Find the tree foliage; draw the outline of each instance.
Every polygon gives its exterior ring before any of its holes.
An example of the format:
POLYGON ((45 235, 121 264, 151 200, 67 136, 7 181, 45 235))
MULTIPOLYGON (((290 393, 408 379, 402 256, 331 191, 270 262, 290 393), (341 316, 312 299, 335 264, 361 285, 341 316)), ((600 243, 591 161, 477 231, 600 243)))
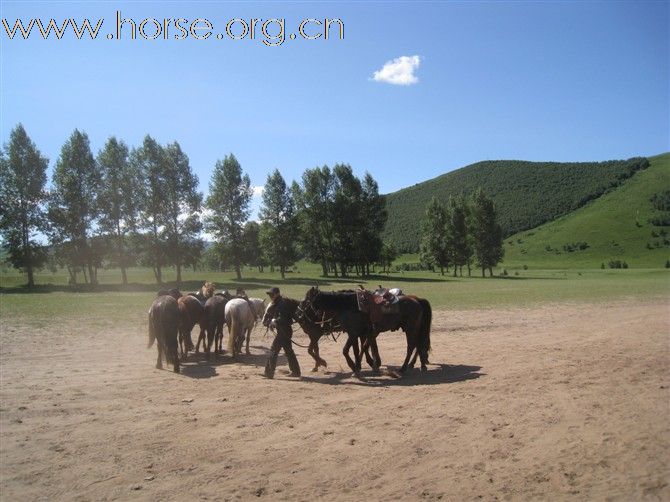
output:
POLYGON ((496 212, 493 201, 486 196, 481 188, 478 188, 472 196, 472 229, 474 253, 478 263, 482 270, 482 276, 485 276, 485 270, 489 269, 490 275, 493 275, 492 268, 498 264, 502 259, 504 255, 502 228, 498 222, 496 212))
POLYGON ((35 232, 45 232, 47 223, 43 206, 47 196, 45 188, 48 159, 43 156, 29 137, 22 125, 18 124, 10 133, 10 141, 0 153, 0 233, 11 264, 18 269, 24 270, 28 277, 28 287, 34 287, 34 270, 39 268, 45 263, 47 255, 45 248, 34 240, 35 232))
POLYGON ((98 215, 98 208, 96 198, 100 183, 100 174, 90 148, 89 139, 86 133, 76 129, 63 146, 53 174, 53 188, 49 203, 49 219, 51 223, 49 231, 52 244, 56 245, 64 253, 63 257, 68 267, 71 282, 77 283, 77 271, 82 270, 86 281, 92 284, 97 283, 97 268, 101 265, 97 251, 91 247, 92 223, 98 215))
POLYGON ((426 207, 425 216, 422 226, 422 231, 420 249, 420 254, 421 260, 431 266, 438 267, 444 276, 444 270, 449 266, 451 255, 448 245, 447 223, 449 218, 445 206, 434 196, 426 207))
POLYGON ((217 160, 209 187, 209 195, 206 201, 206 207, 211 211, 205 221, 205 227, 207 231, 214 235, 218 242, 220 253, 226 254, 235 269, 237 278, 241 280, 241 268, 244 261, 243 226, 250 214, 249 207, 252 194, 249 176, 242 173, 242 168, 232 153, 222 160, 217 160))

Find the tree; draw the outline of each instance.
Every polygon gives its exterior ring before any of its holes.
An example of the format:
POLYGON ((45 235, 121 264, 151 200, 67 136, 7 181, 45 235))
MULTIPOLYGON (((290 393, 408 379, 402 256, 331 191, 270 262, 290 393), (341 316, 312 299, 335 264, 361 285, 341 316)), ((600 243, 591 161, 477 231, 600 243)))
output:
POLYGON ((248 175, 242 175, 242 168, 232 153, 222 160, 217 160, 209 187, 209 195, 206 201, 206 206, 211 212, 205 220, 205 229, 215 236, 221 246, 221 251, 227 254, 236 271, 237 280, 241 279, 241 266, 243 262, 244 248, 242 238, 242 232, 243 226, 250 214, 249 208, 252 192, 248 175))
POLYGON ((45 231, 47 223, 43 206, 47 196, 45 188, 48 159, 42 156, 36 146, 30 139, 22 125, 18 124, 11 132, 9 144, 5 146, 4 152, 0 150, 0 230, 5 246, 9 253, 9 260, 15 268, 24 270, 28 277, 28 287, 34 287, 34 270, 41 267, 45 262, 47 257, 44 247, 35 242, 34 233, 45 231))
POLYGON ((169 262, 175 265, 177 276, 176 281, 179 288, 182 280, 181 272, 183 265, 198 259, 197 252, 202 249, 202 243, 199 237, 202 226, 200 219, 200 214, 202 206, 202 194, 197 191, 198 179, 191 169, 188 157, 181 149, 180 145, 176 141, 166 146, 164 152, 166 157, 164 178, 165 184, 162 188, 164 199, 164 239, 166 243, 166 254, 169 262))
POLYGON ((49 205, 49 217, 51 224, 49 231, 52 243, 57 246, 64 245, 68 250, 66 256, 71 283, 77 283, 77 270, 83 270, 85 279, 92 284, 97 283, 97 263, 89 241, 97 211, 96 195, 100 184, 100 174, 91 150, 87 134, 76 129, 63 146, 53 174, 53 189, 49 205), (88 279, 85 273, 88 269, 88 279))
POLYGON ((141 247, 141 263, 152 267, 158 284, 162 284, 162 269, 168 263, 167 246, 163 239, 163 233, 166 222, 165 188, 168 184, 166 178, 168 174, 167 156, 159 143, 150 136, 146 134, 141 147, 131 150, 130 161, 133 170, 139 173, 141 181, 140 187, 139 224, 147 232, 145 236, 137 241, 141 247))
POLYGON ((462 266, 468 264, 472 255, 471 244, 467 223, 469 210, 465 199, 461 196, 452 196, 449 200, 449 209, 447 213, 447 236, 448 242, 447 246, 451 253, 451 260, 454 265, 454 278, 457 274, 457 269, 460 269, 460 274, 462 277, 462 266))
POLYGON ((437 198, 433 197, 427 207, 425 219, 422 226, 422 234, 420 248, 421 260, 431 265, 439 267, 442 275, 444 275, 444 269, 447 268, 450 262, 450 250, 448 246, 447 227, 448 214, 445 208, 437 198))
POLYGON ((125 235, 136 230, 140 197, 141 175, 136 169, 136 165, 128 162, 129 149, 123 141, 118 141, 113 135, 107 141, 104 147, 98 154, 97 161, 101 179, 100 188, 97 195, 97 202, 99 213, 98 226, 101 232, 109 236, 113 241, 109 247, 115 249, 111 254, 113 263, 117 264, 121 270, 123 285, 128 283, 126 270, 131 261, 125 235))
POLYGON ((291 266, 297 260, 297 254, 295 246, 297 235, 295 208, 291 194, 279 170, 275 169, 268 177, 263 191, 261 208, 259 214, 262 223, 261 242, 263 250, 267 253, 269 262, 279 267, 282 279, 284 279, 287 267, 291 266))
MULTIPOLYGON (((381 256, 384 244, 381 237, 388 215, 385 205, 385 199, 380 196, 377 183, 371 175, 366 172, 362 184, 361 218, 362 224, 358 238, 359 243, 357 248, 359 252, 361 268, 364 276, 370 274, 369 265, 380 261, 381 256)), ((391 261, 396 258, 394 256, 391 261)))
POLYGON ((364 226, 363 218, 362 187, 359 179, 354 176, 351 166, 344 164, 338 164, 332 169, 335 176, 335 186, 333 206, 333 211, 329 218, 333 221, 333 238, 334 244, 333 253, 334 263, 340 263, 340 275, 345 278, 350 265, 359 263, 360 249, 363 244, 360 238, 361 230, 364 226))
POLYGON ((393 261, 397 258, 398 254, 396 247, 392 244, 387 243, 383 243, 383 244, 379 259, 379 264, 382 268, 382 273, 386 272, 390 272, 390 268, 393 263, 393 261))
POLYGON ((254 221, 249 221, 245 223, 243 230, 242 239, 244 244, 243 261, 250 266, 257 267, 259 272, 263 272, 265 263, 260 242, 260 226, 258 222, 254 221))
POLYGON ((485 277, 485 270, 488 269, 491 277, 493 275, 492 268, 498 264, 502 259, 504 255, 503 240, 503 233, 500 225, 497 221, 497 217, 493 201, 486 196, 480 187, 475 192, 472 197, 472 228, 474 253, 478 263, 482 270, 482 277, 485 277))
MULTIPOLYGON (((307 169, 302 176, 302 187, 295 182, 292 186, 293 197, 297 208, 300 231, 300 242, 303 251, 308 259, 321 264, 323 277, 327 277, 331 267, 335 260, 334 225, 333 219, 334 209, 334 197, 336 186, 336 180, 328 165, 320 168, 307 169)), ((335 268, 335 276, 337 272, 335 268)))

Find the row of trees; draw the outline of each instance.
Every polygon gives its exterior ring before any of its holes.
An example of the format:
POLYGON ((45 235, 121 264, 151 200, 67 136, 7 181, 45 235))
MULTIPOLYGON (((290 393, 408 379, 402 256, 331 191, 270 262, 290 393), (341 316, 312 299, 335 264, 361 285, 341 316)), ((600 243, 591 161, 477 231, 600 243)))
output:
POLYGON ((215 237, 215 243, 204 253, 208 263, 216 267, 233 267, 240 279, 243 265, 278 267, 282 275, 301 256, 322 264, 323 274, 347 275, 352 269, 365 276, 375 262, 387 267, 393 259, 393 248, 383 245, 380 237, 387 215, 375 180, 367 173, 361 182, 348 165, 338 164, 332 169, 326 166, 305 171, 300 184, 295 181, 289 188, 278 169, 269 175, 263 191, 260 222, 249 221, 252 190, 249 177, 232 154, 216 162, 206 199, 197 189, 199 182, 178 142, 162 145, 147 135, 140 147, 130 149, 121 141, 111 136, 96 157, 92 154, 87 134, 76 129, 63 146, 54 169, 50 191, 46 190, 48 160, 39 151, 20 124, 11 133, 9 142, 0 155, 0 228, 4 246, 14 267, 27 271, 29 287, 34 285, 34 271, 51 258, 52 263, 66 267, 72 283, 77 283, 80 273, 88 283, 97 283, 97 270, 104 264, 120 267, 123 283, 127 283, 127 267, 136 264, 152 267, 157 283, 162 283, 164 267, 175 266, 179 284, 183 267, 197 264, 203 256, 204 243, 200 236, 203 229, 215 237), (44 246, 35 238, 40 235, 47 236, 51 246, 44 246))
POLYGON ((446 206, 433 196, 426 209, 426 216, 423 223, 420 248, 421 260, 433 267, 439 268, 442 274, 452 265, 454 276, 466 266, 470 276, 473 257, 481 268, 483 278, 487 269, 492 277, 492 268, 502 260, 504 254, 503 235, 492 200, 487 197, 481 189, 477 189, 468 200, 461 195, 451 196, 446 206))

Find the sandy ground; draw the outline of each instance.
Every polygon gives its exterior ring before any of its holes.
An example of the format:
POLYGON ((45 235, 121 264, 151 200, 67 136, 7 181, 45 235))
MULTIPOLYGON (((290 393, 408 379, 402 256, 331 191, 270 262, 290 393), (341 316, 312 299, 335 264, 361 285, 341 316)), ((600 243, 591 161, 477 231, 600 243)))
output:
MULTIPOLYGON (((428 373, 414 371, 400 379, 364 371, 360 379, 351 376, 339 351, 344 340, 322 342, 322 352, 329 364, 329 372, 311 373, 312 361, 304 349, 296 348, 305 377, 300 381, 287 376, 283 357, 273 382, 261 376, 269 339, 255 332, 253 354, 234 364, 226 354, 213 364, 191 357, 180 375, 154 369, 156 349, 146 350, 145 320, 114 320, 96 334, 76 320, 32 333, 27 326, 1 320, 1 500, 226 500, 263 498, 274 500, 438 500, 562 500, 670 500, 670 312, 667 300, 586 305, 555 305, 522 309, 436 312, 432 334, 433 349, 428 373)), ((400 366, 405 348, 404 335, 388 332, 378 340, 385 365, 400 366)), ((302 333, 295 340, 306 343, 302 333)))

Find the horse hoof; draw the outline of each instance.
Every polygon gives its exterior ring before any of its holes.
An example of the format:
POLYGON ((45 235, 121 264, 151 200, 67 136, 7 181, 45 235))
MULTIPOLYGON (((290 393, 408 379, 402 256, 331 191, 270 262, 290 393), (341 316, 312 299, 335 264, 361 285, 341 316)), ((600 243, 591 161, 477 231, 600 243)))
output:
POLYGON ((313 373, 319 372, 318 371, 318 367, 319 366, 315 367, 310 371, 313 373))
POLYGON ((174 373, 180 374, 178 373, 180 373, 180 369, 178 365, 174 367, 174 373))
POLYGON ((427 367, 426 365, 422 365, 421 367, 421 371, 422 373, 426 373, 427 371, 427 367))
POLYGON ((247 354, 245 355, 251 355, 251 354, 250 350, 247 349, 245 353, 247 354))

